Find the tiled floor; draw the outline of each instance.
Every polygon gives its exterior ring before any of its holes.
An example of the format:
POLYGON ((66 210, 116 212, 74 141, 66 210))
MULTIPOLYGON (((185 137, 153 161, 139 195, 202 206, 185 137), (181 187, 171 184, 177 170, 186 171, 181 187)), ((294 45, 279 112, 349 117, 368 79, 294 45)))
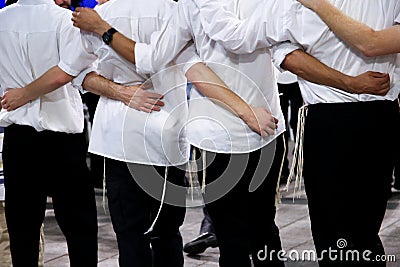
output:
MULTIPOLYGON (((308 215, 308 211, 304 194, 300 198, 293 201, 292 194, 283 192, 282 204, 278 204, 277 219, 277 223, 280 229, 283 246, 286 251, 296 250, 300 251, 313 249, 313 243, 310 230, 310 223, 308 215)), ((58 267, 68 266, 68 258, 66 246, 62 235, 55 221, 53 212, 48 210, 45 222, 45 236, 46 240, 45 249, 45 266, 58 267)), ((101 206, 101 195, 100 191, 98 197, 99 231, 99 267, 111 267, 118 266, 118 251, 111 223, 108 214, 106 214, 101 206)), ((400 193, 395 193, 390 200, 383 225, 381 231, 381 235, 388 255, 394 254, 400 262, 400 193)), ((181 229, 185 243, 197 236, 202 216, 202 211, 200 207, 195 208, 188 208, 186 218, 184 224, 181 229)), ((207 249, 205 253, 195 257, 191 257, 185 256, 185 267, 210 266, 218 266, 218 260, 219 252, 217 247, 211 249, 207 249)), ((291 267, 312 266, 319 266, 313 262, 287 262, 286 266, 291 267)), ((396 267, 400 266, 399 262, 395 263, 388 263, 387 267, 396 267)))

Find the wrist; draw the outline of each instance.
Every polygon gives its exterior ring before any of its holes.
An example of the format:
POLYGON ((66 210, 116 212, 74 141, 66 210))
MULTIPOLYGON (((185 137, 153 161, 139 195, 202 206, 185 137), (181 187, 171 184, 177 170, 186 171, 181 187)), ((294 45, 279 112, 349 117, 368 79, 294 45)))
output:
POLYGON ((111 82, 112 94, 111 98, 116 100, 121 101, 123 100, 122 91, 123 93, 123 86, 118 84, 112 83, 111 82))
POLYGON ((343 89, 348 92, 353 94, 357 93, 355 89, 355 78, 351 76, 345 76, 343 80, 344 87, 343 89))
POLYGON ((97 25, 94 30, 94 34, 95 33, 100 36, 101 36, 107 31, 111 28, 112 28, 107 22, 103 21, 97 25))
POLYGON ((239 117, 240 118, 245 122, 247 123, 253 120, 254 116, 254 113, 252 109, 249 105, 246 105, 246 106, 236 111, 239 117))
POLYGON ((20 90, 22 91, 21 98, 25 100, 25 102, 28 102, 33 100, 41 96, 40 94, 35 94, 34 90, 29 90, 25 87, 21 87, 20 90))

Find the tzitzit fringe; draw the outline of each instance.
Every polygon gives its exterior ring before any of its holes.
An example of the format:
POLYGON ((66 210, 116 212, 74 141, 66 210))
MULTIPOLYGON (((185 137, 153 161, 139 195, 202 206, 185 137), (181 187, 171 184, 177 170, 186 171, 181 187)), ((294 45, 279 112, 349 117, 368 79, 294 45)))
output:
POLYGON ((205 194, 206 180, 206 153, 208 153, 204 150, 201 151, 202 155, 202 175, 203 173, 202 177, 202 181, 201 190, 203 194, 205 194))
MULTIPOLYGON (((295 173, 295 181, 293 201, 297 193, 301 190, 303 171, 303 153, 304 133, 305 117, 306 119, 308 109, 306 105, 299 108, 298 119, 297 130, 295 144, 293 159, 288 179, 286 187, 287 192, 289 189, 289 185, 293 178, 295 173)), ((300 195, 296 196, 300 198, 300 195)))
POLYGON ((157 223, 159 217, 165 200, 166 190, 167 183, 168 171, 168 166, 166 166, 165 169, 164 181, 162 194, 161 201, 157 214, 153 222, 150 227, 144 234, 145 235, 152 232, 156 223, 157 223))
POLYGON ((188 161, 187 166, 187 172, 189 176, 189 188, 191 196, 192 201, 194 200, 194 196, 193 198, 194 192, 194 179, 193 175, 196 175, 197 177, 197 171, 196 154, 196 150, 193 146, 192 149, 192 159, 188 161))
POLYGON ((287 148, 285 139, 284 134, 282 134, 283 142, 283 148, 284 146, 283 154, 280 167, 279 173, 278 180, 276 188, 276 202, 277 204, 281 204, 281 201, 282 197, 279 189, 280 187, 280 181, 281 179, 284 162, 287 148))

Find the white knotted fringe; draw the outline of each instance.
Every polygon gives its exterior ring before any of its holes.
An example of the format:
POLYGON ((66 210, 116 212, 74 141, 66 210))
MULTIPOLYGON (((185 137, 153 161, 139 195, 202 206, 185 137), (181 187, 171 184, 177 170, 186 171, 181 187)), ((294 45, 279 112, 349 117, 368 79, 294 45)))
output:
POLYGON ((187 172, 189 176, 189 188, 191 196, 192 201, 194 200, 194 196, 193 198, 194 192, 194 179, 193 175, 196 174, 197 176, 197 171, 196 154, 196 150, 193 146, 192 149, 192 159, 188 161, 187 166, 187 172))
MULTIPOLYGON (((287 192, 289 189, 289 185, 291 182, 295 172, 295 181, 293 202, 297 192, 300 192, 302 183, 303 165, 303 159, 304 161, 303 154, 304 132, 305 119, 307 115, 307 106, 303 106, 299 109, 298 116, 298 120, 296 137, 295 144, 293 159, 288 179, 286 187, 287 192)), ((296 196, 300 198, 300 195, 296 196)))
POLYGON ((165 200, 166 190, 167 183, 168 171, 168 166, 166 166, 165 169, 164 181, 162 195, 160 205, 156 216, 153 222, 150 227, 144 234, 145 235, 146 235, 152 232, 154 228, 154 227, 158 220, 163 206, 165 200))
POLYGON ((280 190, 280 182, 282 174, 283 167, 285 159, 287 147, 286 148, 286 143, 285 139, 284 134, 282 135, 283 141, 283 148, 284 148, 279 173, 278 180, 276 188, 276 202, 277 204, 281 204, 281 200, 282 198, 279 188, 280 190))
POLYGON ((201 190, 203 194, 205 194, 206 180, 206 153, 208 153, 204 150, 201 151, 202 155, 202 181, 201 190))

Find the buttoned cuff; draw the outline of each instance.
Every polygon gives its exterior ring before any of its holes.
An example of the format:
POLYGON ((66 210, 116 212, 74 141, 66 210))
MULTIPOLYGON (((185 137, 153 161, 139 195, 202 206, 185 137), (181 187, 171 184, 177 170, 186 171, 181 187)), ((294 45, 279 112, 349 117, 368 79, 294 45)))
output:
POLYGON ((285 59, 287 55, 291 53, 296 50, 300 50, 299 49, 303 50, 302 46, 298 44, 294 44, 290 42, 285 42, 279 44, 272 47, 272 58, 273 62, 277 69, 281 72, 285 71, 285 69, 281 68, 281 65, 285 59))

